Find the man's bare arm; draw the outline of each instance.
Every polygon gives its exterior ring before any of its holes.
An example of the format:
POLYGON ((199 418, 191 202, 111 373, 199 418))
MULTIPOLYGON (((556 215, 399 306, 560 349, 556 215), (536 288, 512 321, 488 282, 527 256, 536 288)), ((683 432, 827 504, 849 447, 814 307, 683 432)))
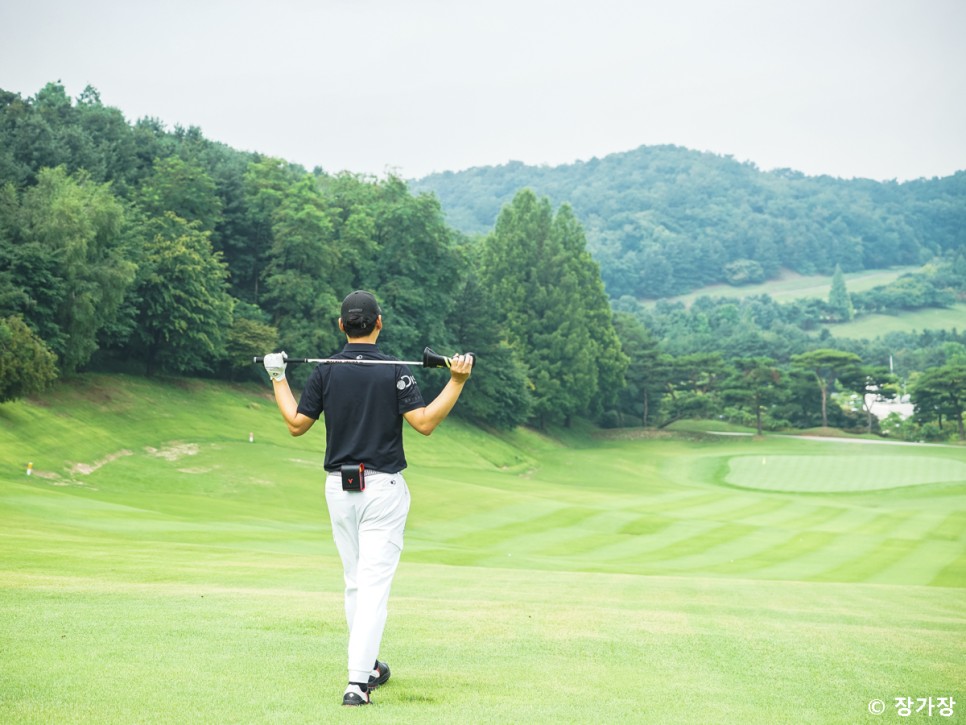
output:
POLYGON ((469 355, 458 355, 453 357, 450 370, 451 377, 446 386, 430 404, 404 413, 404 418, 410 426, 420 433, 427 436, 431 434, 435 429, 448 415, 455 405, 462 391, 464 385, 472 372, 473 358, 469 355))
POLYGON ((300 436, 311 428, 315 420, 297 411, 297 403, 286 378, 273 381, 275 400, 292 436, 300 436))

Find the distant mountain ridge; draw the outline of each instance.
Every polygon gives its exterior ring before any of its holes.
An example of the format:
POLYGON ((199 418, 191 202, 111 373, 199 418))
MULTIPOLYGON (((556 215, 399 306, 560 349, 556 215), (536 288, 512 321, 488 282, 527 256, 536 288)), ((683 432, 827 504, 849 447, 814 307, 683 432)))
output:
POLYGON ((469 235, 487 234, 501 209, 521 188, 530 188, 556 205, 570 203, 586 230, 589 248, 599 265, 610 297, 656 298, 680 294, 714 283, 747 284, 775 277, 783 267, 803 274, 830 273, 838 263, 845 272, 923 263, 932 257, 966 249, 966 170, 947 177, 898 182, 812 177, 790 169, 763 172, 750 162, 664 144, 558 166, 532 166, 516 161, 503 165, 434 174, 408 182, 413 192, 432 192, 439 198, 449 224, 469 235))

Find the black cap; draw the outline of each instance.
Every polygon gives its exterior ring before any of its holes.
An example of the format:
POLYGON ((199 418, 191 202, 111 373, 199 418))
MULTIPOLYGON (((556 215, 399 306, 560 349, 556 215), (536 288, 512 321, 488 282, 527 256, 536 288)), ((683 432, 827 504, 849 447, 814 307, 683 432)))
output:
POLYGON ((371 293, 359 290, 349 294, 342 302, 341 317, 344 327, 348 330, 354 330, 364 329, 374 324, 377 318, 381 314, 381 310, 375 298, 371 293))

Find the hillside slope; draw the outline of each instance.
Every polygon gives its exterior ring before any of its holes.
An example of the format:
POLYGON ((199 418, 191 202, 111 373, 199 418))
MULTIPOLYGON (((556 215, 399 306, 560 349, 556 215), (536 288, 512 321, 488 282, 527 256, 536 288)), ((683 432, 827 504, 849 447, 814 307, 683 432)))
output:
POLYGON ((449 222, 469 235, 489 232, 500 210, 520 189, 530 188, 556 205, 570 203, 587 230, 589 248, 601 266, 602 275, 610 295, 656 298, 685 293, 709 284, 754 282, 775 276, 783 266, 801 274, 830 273, 837 263, 846 271, 919 264, 931 254, 966 246, 966 171, 947 178, 902 183, 810 177, 787 169, 767 173, 734 159, 673 146, 644 146, 632 151, 555 167, 532 167, 518 162, 433 175, 410 182, 414 191, 431 191, 439 197, 449 222))

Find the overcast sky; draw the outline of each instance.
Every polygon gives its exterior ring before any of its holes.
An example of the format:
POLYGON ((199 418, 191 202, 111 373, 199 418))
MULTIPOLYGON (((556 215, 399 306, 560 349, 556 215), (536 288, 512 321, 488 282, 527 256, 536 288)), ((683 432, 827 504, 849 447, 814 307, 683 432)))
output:
POLYGON ((130 122, 149 115, 169 126, 198 126, 209 139, 335 172, 341 170, 382 175, 390 170, 406 178, 510 161, 555 165, 650 145, 668 144, 733 156, 766 170, 785 166, 811 174, 902 180, 951 174, 966 167, 966 0, 585 0, 487 0, 472 2, 453 0, 163 0, 146 4, 133 0, 0 0, 0 88, 32 97, 46 82, 60 80, 75 99, 88 83, 98 89, 105 104, 119 108, 130 122))

